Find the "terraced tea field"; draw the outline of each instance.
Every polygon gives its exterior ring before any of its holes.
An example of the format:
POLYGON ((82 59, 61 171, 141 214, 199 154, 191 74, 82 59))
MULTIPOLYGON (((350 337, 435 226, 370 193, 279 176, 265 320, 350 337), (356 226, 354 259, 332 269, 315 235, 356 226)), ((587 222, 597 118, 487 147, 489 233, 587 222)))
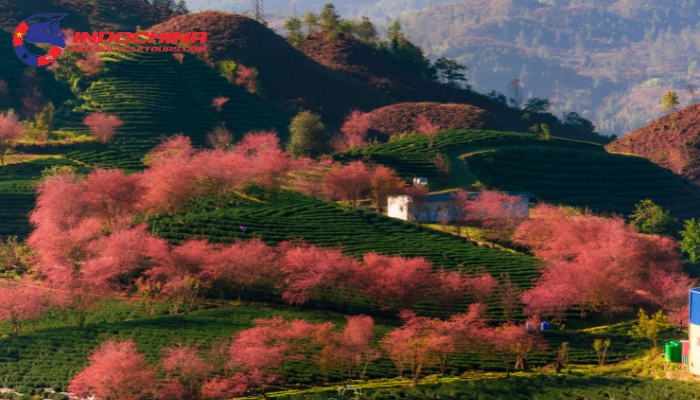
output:
MULTIPOLYGON (((86 355, 107 338, 133 339, 150 364, 158 364, 162 356, 162 348, 178 343, 198 345, 205 353, 216 340, 229 338, 238 331, 252 327, 254 319, 269 318, 279 315, 287 319, 301 318, 313 323, 332 322, 341 327, 346 321, 343 315, 318 311, 302 311, 292 308, 259 304, 223 308, 203 309, 177 315, 165 315, 167 304, 162 306, 158 316, 145 318, 137 302, 110 301, 88 318, 87 325, 82 328, 63 326, 62 319, 57 314, 49 314, 37 323, 35 333, 26 325, 23 334, 4 338, 0 344, 0 373, 5 387, 52 387, 59 390, 66 388, 68 380, 87 363, 86 355)), ((568 341, 571 346, 569 362, 573 364, 595 364, 596 356, 591 344, 596 337, 612 338, 612 346, 608 353, 608 362, 617 362, 640 355, 652 345, 649 340, 631 340, 627 334, 628 325, 623 324, 605 328, 595 334, 577 331, 546 332, 545 336, 554 348, 562 341, 568 341)), ((289 374, 290 383, 304 386, 322 383, 324 374, 310 358, 304 361, 291 363, 285 368, 289 374)), ((456 375, 475 368, 493 371, 503 371, 502 359, 496 356, 484 358, 464 354, 450 361, 449 370, 456 375)), ((367 372, 368 378, 393 378, 397 371, 387 357, 383 357, 370 365, 367 372)), ((379 319, 375 332, 378 339, 397 326, 397 321, 379 319)), ((541 366, 552 362, 551 352, 531 355, 528 359, 531 366, 541 366)), ((660 334, 662 340, 678 339, 682 334, 671 331, 660 334)), ((4 323, 0 325, 0 332, 9 332, 9 325, 4 323)), ((435 368, 427 368, 423 375, 437 373, 435 368)), ((331 374, 331 380, 337 381, 339 377, 331 374)))
POLYGON ((72 165, 80 168, 84 166, 62 158, 46 158, 15 164, 8 165, 0 167, 0 236, 16 235, 23 239, 32 231, 28 219, 28 213, 34 208, 35 196, 33 185, 41 176, 43 170, 54 165, 72 165))
POLYGON ((83 133, 88 132, 81 120, 89 113, 102 111, 119 116, 124 122, 113 142, 97 151, 82 151, 70 152, 67 156, 79 161, 104 167, 129 169, 142 168, 141 159, 145 153, 161 141, 163 137, 181 133, 191 137, 194 145, 205 146, 207 133, 223 123, 239 140, 243 133, 252 130, 273 129, 285 137, 287 122, 276 116, 262 99, 230 83, 217 72, 193 56, 187 55, 181 64, 169 54, 151 53, 110 53, 102 55, 107 70, 80 96, 84 101, 83 106, 57 113, 57 125, 60 129, 83 133), (212 100, 220 96, 230 98, 219 113, 211 107, 212 100))
MULTIPOLYGON (((478 245, 450 234, 424 228, 372 212, 344 207, 335 203, 323 201, 314 201, 303 195, 285 192, 281 200, 271 199, 262 203, 252 201, 218 209, 212 206, 191 207, 187 213, 158 218, 151 222, 153 232, 174 242, 181 241, 191 237, 204 237, 215 242, 228 242, 237 238, 242 239, 257 237, 272 245, 287 240, 302 239, 308 243, 326 247, 341 246, 344 252, 350 255, 360 257, 365 253, 374 251, 382 254, 412 257, 424 257, 432 261, 436 267, 452 270, 462 270, 468 274, 483 266, 496 277, 505 272, 510 274, 512 281, 524 288, 530 287, 533 279, 538 276, 538 261, 533 257, 478 245), (245 233, 240 226, 248 227, 245 233)), ((495 301, 488 312, 495 321, 503 317, 495 301)), ((356 304, 357 307, 371 309, 373 304, 356 304)), ((436 310, 422 309, 429 313, 436 310)))
POLYGON ((431 149, 425 137, 416 135, 386 143, 336 155, 336 159, 347 160, 366 156, 374 161, 397 169, 404 177, 423 176, 434 182, 433 189, 452 187, 465 187, 478 181, 493 189, 502 190, 530 190, 538 199, 554 203, 585 207, 602 212, 629 214, 640 200, 649 198, 680 218, 700 217, 700 187, 641 157, 608 153, 601 145, 555 138, 548 141, 539 140, 535 135, 501 132, 477 131, 446 131, 440 133, 431 149), (440 152, 450 159, 450 177, 442 177, 432 161, 440 152))

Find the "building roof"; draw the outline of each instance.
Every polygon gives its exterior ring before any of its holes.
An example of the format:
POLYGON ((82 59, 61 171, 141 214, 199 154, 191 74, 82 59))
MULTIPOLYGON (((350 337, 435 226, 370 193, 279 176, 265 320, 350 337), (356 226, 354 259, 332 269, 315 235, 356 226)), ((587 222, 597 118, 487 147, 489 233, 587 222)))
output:
MULTIPOLYGON (((427 201, 449 201, 455 193, 442 193, 440 194, 429 194, 427 197, 427 201)), ((498 192, 507 194, 511 196, 518 196, 522 197, 535 198, 534 194, 529 191, 507 191, 505 192, 498 192)), ((479 196, 480 192, 467 192, 470 200, 479 196)), ((402 196, 389 196, 392 197, 412 197, 409 195, 404 195, 402 196)))

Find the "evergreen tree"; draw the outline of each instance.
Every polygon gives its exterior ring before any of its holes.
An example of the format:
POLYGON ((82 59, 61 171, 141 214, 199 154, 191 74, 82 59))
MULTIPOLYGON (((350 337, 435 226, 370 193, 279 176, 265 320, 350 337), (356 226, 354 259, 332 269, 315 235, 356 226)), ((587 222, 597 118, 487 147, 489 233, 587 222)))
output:
POLYGON ((317 15, 311 11, 307 11, 302 20, 303 24, 308 28, 309 32, 309 33, 313 33, 317 31, 319 26, 319 22, 318 15, 317 15))
POLYGON ((327 137, 326 127, 322 122, 320 116, 309 111, 301 111, 292 121, 289 128, 290 134, 290 140, 286 149, 295 157, 316 157, 320 155, 326 147, 327 137))
POLYGON ((446 57, 441 57, 436 60, 433 66, 441 82, 449 86, 456 87, 460 87, 462 82, 466 82, 465 74, 466 66, 457 62, 456 60, 447 59, 446 57))
POLYGON ((682 238, 680 250, 688 256, 686 258, 689 263, 696 264, 700 261, 700 221, 696 221, 693 217, 693 219, 684 221, 685 229, 680 232, 682 238))
POLYGON ((672 113, 676 111, 679 104, 678 95, 674 92, 668 91, 662 98, 662 110, 668 114, 672 113))
POLYGON ((378 38, 376 29, 368 17, 363 16, 358 25, 357 23, 355 34, 360 41, 367 43, 372 43, 376 42, 378 38))
POLYGON ((305 41, 306 37, 302 31, 302 21, 297 17, 293 17, 285 22, 284 27, 288 32, 287 37, 288 42, 295 48, 299 48, 305 41))
POLYGON ((635 206, 635 210, 630 216, 632 224, 637 225, 642 233, 657 234, 672 236, 675 232, 677 223, 677 219, 671 216, 668 210, 664 210, 649 199, 645 199, 635 206))
POLYGON ((337 32, 341 30, 342 19, 335 8, 333 4, 329 3, 324 5, 323 9, 319 17, 321 29, 329 33, 333 32, 337 32))
POLYGON ((185 0, 179 0, 179 1, 175 7, 174 10, 174 12, 181 14, 189 14, 190 12, 187 7, 185 0))

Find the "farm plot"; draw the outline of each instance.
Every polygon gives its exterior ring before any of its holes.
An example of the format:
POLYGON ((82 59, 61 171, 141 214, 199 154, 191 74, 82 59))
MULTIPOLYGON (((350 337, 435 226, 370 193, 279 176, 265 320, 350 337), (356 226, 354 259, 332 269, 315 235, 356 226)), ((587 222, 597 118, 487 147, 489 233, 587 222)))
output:
MULTIPOLYGON (((310 310, 302 311, 293 308, 258 304, 214 309, 202 309, 176 315, 165 315, 167 305, 163 304, 158 316, 146 318, 137 303, 112 300, 106 303, 89 317, 87 326, 79 328, 64 325, 60 316, 50 314, 37 323, 35 333, 27 326, 23 335, 5 337, 0 344, 0 374, 3 378, 3 385, 10 387, 52 387, 57 390, 65 389, 70 378, 86 365, 88 353, 106 339, 133 339, 150 364, 158 364, 162 356, 162 348, 179 343, 197 345, 204 355, 217 340, 229 338, 241 330, 252 327, 254 319, 282 316, 288 320, 299 318, 314 323, 332 322, 341 327, 346 322, 343 315, 310 310)), ((604 328, 596 334, 577 331, 550 332, 545 334, 552 348, 557 347, 560 341, 568 341, 571 345, 569 362, 573 364, 590 364, 596 362, 596 355, 591 345, 594 339, 600 337, 611 338, 613 343, 607 359, 612 363, 639 356, 652 345, 650 341, 631 340, 626 333, 629 326, 616 326, 604 328)), ((460 374, 475 368, 490 371, 502 371, 505 367, 498 356, 482 356, 463 354, 450 361, 449 370, 450 374, 460 374)), ((326 376, 313 361, 310 356, 306 360, 292 363, 286 368, 290 383, 304 386, 323 383, 326 376)), ((383 357, 370 365, 367 372, 368 378, 391 378, 397 375, 396 369, 387 357, 383 357)), ((398 321, 378 319, 375 332, 378 340, 390 330, 398 326, 398 321)), ((538 367, 552 362, 552 351, 533 355, 528 359, 531 366, 538 367)), ((662 339, 678 339, 682 333, 669 331, 662 334, 662 339)), ((0 324, 0 331, 9 332, 9 324, 0 324)), ((434 368, 426 368, 425 375, 439 372, 434 368)), ((330 374, 330 381, 337 381, 340 377, 330 374)))
MULTIPOLYGON (((251 201, 234 206, 215 209, 207 207, 191 207, 187 213, 151 220, 152 232, 177 243, 191 237, 203 237, 215 242, 229 242, 235 239, 245 239, 257 237, 272 245, 288 240, 301 239, 309 243, 325 247, 341 247, 346 254, 359 257, 368 252, 409 257, 424 257, 434 263, 435 267, 472 273, 483 267, 498 279, 502 273, 510 273, 511 280, 523 288, 529 288, 538 274, 538 261, 533 257, 478 245, 450 234, 424 228, 372 212, 344 207, 335 203, 323 201, 314 201, 309 197, 292 193, 284 193, 281 200, 272 199, 262 203, 251 201), (246 227, 245 233, 240 227, 246 227)), ((489 310, 490 317, 497 320, 503 316, 495 300, 489 310)), ((422 310, 428 313, 434 313, 438 310, 428 309, 422 310)), ((356 304, 362 309, 371 305, 356 304)))

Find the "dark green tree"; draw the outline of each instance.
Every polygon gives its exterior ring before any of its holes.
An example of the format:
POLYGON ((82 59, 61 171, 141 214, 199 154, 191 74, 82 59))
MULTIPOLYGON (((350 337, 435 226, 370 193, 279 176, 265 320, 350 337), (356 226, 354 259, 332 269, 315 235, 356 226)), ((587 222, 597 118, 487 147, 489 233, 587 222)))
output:
POLYGON ((327 145, 327 133, 325 125, 323 124, 320 116, 309 111, 301 111, 292 121, 289 127, 290 135, 290 140, 287 146, 287 150, 295 157, 310 157, 314 158, 322 154, 327 145))
POLYGON ((576 112, 562 113, 562 120, 563 124, 574 129, 579 131, 585 134, 595 134, 596 130, 595 125, 589 120, 582 117, 576 112))
POLYGON ((686 259, 690 264, 697 264, 700 260, 700 221, 696 221, 694 218, 689 220, 684 221, 684 230, 680 231, 680 235, 682 236, 681 244, 680 248, 682 252, 686 254, 686 259))
POLYGON ((339 32, 342 26, 342 22, 343 22, 334 5, 330 3, 324 5, 319 17, 321 29, 329 33, 334 32, 339 32))
POLYGON ((357 38, 361 41, 365 43, 375 43, 378 39, 377 31, 375 27, 368 17, 363 16, 360 21, 357 25, 354 33, 357 38))
POLYGON ((664 210, 649 199, 644 199, 635 206, 635 210, 630 216, 631 223, 639 227, 641 232, 654 235, 657 234, 671 236, 675 234, 677 227, 677 219, 671 216, 668 210, 664 210))
POLYGON ((525 103, 523 109, 525 112, 534 113, 546 113, 551 109, 551 103, 548 99, 532 98, 525 103))
POLYGON ((381 44, 392 61, 399 66, 415 74, 431 80, 436 80, 437 76, 434 68, 430 62, 425 56, 420 48, 412 43, 404 34, 400 23, 396 21, 389 26, 387 34, 387 40, 381 44))
POLYGON ((492 100, 503 104, 507 104, 509 102, 508 101, 505 95, 501 93, 494 90, 492 90, 485 96, 492 100))
POLYGON ((173 11, 180 14, 189 14, 190 12, 188 8, 187 7, 185 0, 179 0, 173 11))
POLYGON ((466 66, 457 62, 456 60, 449 59, 445 57, 440 57, 434 62, 433 67, 437 74, 439 81, 449 86, 456 87, 460 87, 461 82, 466 82, 467 80, 465 76, 466 66))
POLYGON ((313 33, 317 31, 319 27, 319 20, 318 15, 314 13, 311 11, 307 11, 304 16, 302 20, 303 24, 308 28, 309 32, 309 33, 313 33))
POLYGON ((302 20, 295 16, 289 19, 285 22, 284 27, 287 31, 287 40, 293 47, 298 48, 303 44, 306 39, 306 35, 302 31, 302 20))

